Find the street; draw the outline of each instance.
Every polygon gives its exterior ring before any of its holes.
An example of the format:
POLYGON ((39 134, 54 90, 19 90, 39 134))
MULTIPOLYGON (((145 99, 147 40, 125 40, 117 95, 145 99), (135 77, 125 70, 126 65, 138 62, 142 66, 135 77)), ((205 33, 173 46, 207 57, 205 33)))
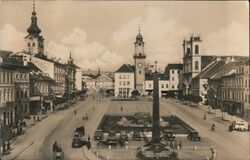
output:
MULTIPOLYGON (((65 155, 65 159, 86 159, 85 151, 87 150, 85 146, 79 149, 72 148, 71 146, 73 135, 73 130, 77 127, 83 125, 85 126, 86 135, 90 135, 92 139, 94 133, 104 114, 132 114, 136 112, 152 112, 152 102, 144 101, 111 101, 107 98, 97 98, 96 96, 93 102, 92 96, 84 101, 79 101, 73 106, 66 110, 56 112, 51 114, 45 119, 28 129, 27 129, 25 134, 17 138, 12 145, 13 149, 10 155, 3 157, 3 159, 53 159, 52 150, 52 144, 56 141, 61 145, 65 155), (89 120, 82 120, 82 118, 87 112, 89 116, 89 120), (97 104, 96 99, 102 99, 102 102, 97 104), (78 114, 74 115, 74 110, 76 109, 77 113, 78 114), (123 111, 119 110, 122 105, 123 111)), ((228 132, 228 122, 218 121, 213 114, 207 116, 206 120, 203 119, 203 110, 195 108, 191 108, 171 100, 165 99, 160 99, 160 109, 161 115, 167 115, 171 114, 176 115, 197 130, 202 138, 202 142, 196 142, 198 147, 196 153, 199 153, 199 146, 207 148, 207 151, 213 145, 217 152, 217 159, 224 160, 242 160, 247 159, 249 151, 249 132, 236 132, 238 131, 228 132), (216 127, 215 132, 209 131, 213 122, 216 127), (204 142, 204 144, 199 144, 204 142)), ((185 141, 183 148, 188 147, 194 147, 192 146, 185 146, 185 141)), ((97 159, 94 157, 87 157, 90 159, 97 159)))

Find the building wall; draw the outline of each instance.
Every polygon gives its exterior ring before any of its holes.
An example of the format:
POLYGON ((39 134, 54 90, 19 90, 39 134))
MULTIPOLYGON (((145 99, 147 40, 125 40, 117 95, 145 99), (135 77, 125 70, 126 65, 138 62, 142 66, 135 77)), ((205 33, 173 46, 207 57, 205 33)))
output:
POLYGON ((82 70, 80 69, 76 69, 75 82, 76 91, 77 90, 82 90, 82 70))
POLYGON ((54 76, 55 84, 52 88, 54 93, 57 95, 63 95, 66 91, 66 67, 64 65, 58 64, 54 64, 54 76))
MULTIPOLYGON (((159 80, 159 97, 166 95, 166 91, 169 91, 170 90, 169 86, 170 88, 170 82, 167 80, 159 80)), ((150 95, 153 90, 153 80, 146 80, 145 83, 145 88, 149 95, 150 95)))
POLYGON ((144 91, 145 77, 145 66, 146 66, 145 62, 145 58, 135 58, 135 81, 136 85, 135 88, 141 93, 145 92, 144 91))
POLYGON ((1 68, 0 73, 0 112, 0 125, 7 125, 14 122, 14 113, 15 115, 14 106, 15 97, 14 76, 14 72, 13 70, 5 69, 1 68))
POLYGON ((131 96, 131 92, 135 89, 134 86, 135 86, 134 83, 134 73, 117 73, 116 71, 115 76, 115 95, 116 97, 120 96, 122 97, 126 96, 124 97, 129 97, 131 96), (126 93, 126 94, 124 93, 125 91, 126 93))
POLYGON ((169 81, 169 86, 170 84, 169 89, 172 90, 179 90, 179 78, 180 70, 178 69, 170 69, 170 71, 169 76, 170 74, 169 81))

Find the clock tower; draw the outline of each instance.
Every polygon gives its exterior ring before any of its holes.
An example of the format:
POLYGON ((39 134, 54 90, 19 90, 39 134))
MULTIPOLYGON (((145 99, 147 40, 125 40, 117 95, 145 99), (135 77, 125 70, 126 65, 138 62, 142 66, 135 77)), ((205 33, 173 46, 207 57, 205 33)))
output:
POLYGON ((136 38, 136 42, 134 43, 135 47, 135 52, 133 58, 134 58, 135 66, 135 89, 136 89, 141 93, 143 93, 145 88, 144 86, 145 82, 145 63, 146 55, 144 53, 144 43, 142 35, 141 36, 140 31, 139 29, 139 33, 136 38))

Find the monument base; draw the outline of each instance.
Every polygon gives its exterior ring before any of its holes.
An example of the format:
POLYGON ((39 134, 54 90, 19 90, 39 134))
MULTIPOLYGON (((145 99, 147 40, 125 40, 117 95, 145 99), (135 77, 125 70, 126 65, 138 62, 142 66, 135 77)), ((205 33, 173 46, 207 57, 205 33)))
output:
POLYGON ((173 151, 172 150, 161 143, 153 143, 151 142, 147 144, 140 150, 139 150, 138 154, 138 158, 141 160, 177 160, 177 153, 173 151))

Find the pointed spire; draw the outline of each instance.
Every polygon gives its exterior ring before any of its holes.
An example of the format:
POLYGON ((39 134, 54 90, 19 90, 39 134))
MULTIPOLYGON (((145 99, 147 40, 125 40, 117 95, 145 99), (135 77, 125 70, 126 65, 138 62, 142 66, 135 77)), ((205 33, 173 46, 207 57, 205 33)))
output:
POLYGON ((72 59, 71 52, 70 50, 70 54, 69 58, 72 59))
POLYGON ((31 25, 27 30, 28 33, 34 35, 35 36, 39 35, 39 34, 41 31, 37 24, 37 20, 35 8, 35 1, 33 1, 33 8, 31 20, 31 25))

